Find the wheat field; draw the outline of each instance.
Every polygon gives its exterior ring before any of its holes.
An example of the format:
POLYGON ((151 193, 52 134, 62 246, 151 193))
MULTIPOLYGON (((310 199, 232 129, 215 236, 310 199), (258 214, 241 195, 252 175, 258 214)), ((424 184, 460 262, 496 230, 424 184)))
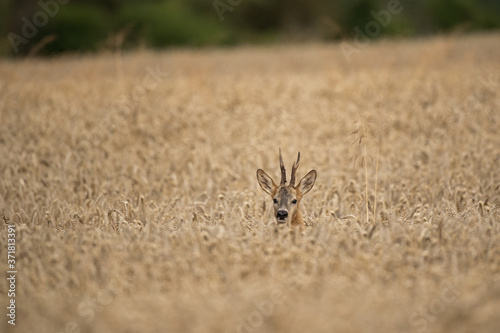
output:
POLYGON ((372 42, 347 61, 338 44, 287 45, 268 47, 245 46, 229 49, 151 51, 58 57, 50 59, 0 60, 0 230, 2 270, 7 271, 7 225, 16 225, 16 326, 7 324, 8 280, 0 282, 1 332, 478 332, 499 332, 500 324, 500 34, 490 34, 372 42), (255 173, 261 167, 276 180, 279 176, 278 147, 289 171, 298 151, 302 152, 298 179, 314 168, 319 173, 314 188, 302 199, 301 208, 307 226, 303 232, 275 225, 270 198, 259 188, 255 173))

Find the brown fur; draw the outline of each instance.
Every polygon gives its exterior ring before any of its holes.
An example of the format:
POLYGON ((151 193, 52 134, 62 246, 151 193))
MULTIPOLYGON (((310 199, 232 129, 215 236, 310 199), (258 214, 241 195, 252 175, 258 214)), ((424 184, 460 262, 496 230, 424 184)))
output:
MULTIPOLYGON (((280 162, 282 174, 282 179, 279 186, 261 169, 257 169, 257 178, 260 186, 266 193, 270 194, 273 199, 274 213, 278 224, 284 223, 302 228, 306 225, 305 224, 300 211, 300 202, 302 198, 314 185, 317 174, 315 170, 311 170, 299 183, 296 187, 292 184, 286 185, 286 180, 284 180, 284 169, 281 157, 281 150, 280 152, 280 162), (277 216, 279 211, 288 213, 285 219, 281 219, 277 216)), ((298 162, 300 157, 300 152, 299 157, 293 167, 291 180, 294 180, 295 176, 295 172, 298 166, 298 162)))

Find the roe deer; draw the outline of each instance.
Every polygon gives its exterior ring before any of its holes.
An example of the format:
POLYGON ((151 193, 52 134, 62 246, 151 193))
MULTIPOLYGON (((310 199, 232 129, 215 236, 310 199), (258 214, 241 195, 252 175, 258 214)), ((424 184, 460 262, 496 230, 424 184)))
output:
POLYGON ((273 198, 274 210, 275 217, 278 224, 289 224, 303 228, 305 225, 299 208, 299 204, 303 196, 311 190, 315 183, 317 175, 316 171, 312 170, 305 176, 301 180, 297 186, 295 186, 295 178, 300 159, 300 151, 298 154, 297 160, 292 167, 291 176, 289 185, 286 185, 286 171, 282 160, 281 149, 279 149, 279 154, 281 174, 281 180, 279 185, 276 185, 270 176, 265 173, 262 169, 257 169, 257 179, 261 188, 273 198))

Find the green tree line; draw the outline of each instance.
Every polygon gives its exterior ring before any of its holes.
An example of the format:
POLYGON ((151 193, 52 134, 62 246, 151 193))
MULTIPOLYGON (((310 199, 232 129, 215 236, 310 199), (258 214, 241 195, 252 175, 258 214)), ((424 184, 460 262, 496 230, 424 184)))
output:
POLYGON ((500 28, 500 0, 422 0, 418 1, 404 0, 313 0, 309 1, 287 0, 104 0, 5 0, 0 3, 0 30, 4 37, 0 43, 0 54, 21 56, 29 54, 47 55, 68 52, 94 51, 109 48, 132 48, 140 46, 159 48, 182 45, 195 46, 230 45, 241 43, 270 43, 278 41, 321 40, 336 40, 350 38, 358 31, 370 27, 365 25, 374 20, 384 20, 378 36, 412 36, 459 31, 463 32, 500 28), (383 17, 384 10, 395 5, 401 10, 389 17, 383 17))

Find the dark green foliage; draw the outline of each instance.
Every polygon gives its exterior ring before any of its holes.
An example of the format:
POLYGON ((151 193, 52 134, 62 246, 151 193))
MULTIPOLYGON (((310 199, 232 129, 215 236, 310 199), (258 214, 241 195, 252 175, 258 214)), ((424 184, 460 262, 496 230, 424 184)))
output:
POLYGON ((500 27, 500 7, 498 3, 487 1, 461 0, 444 0, 438 1, 428 0, 424 3, 432 17, 435 27, 440 30, 449 31, 461 26, 465 26, 471 29, 481 29, 496 28, 500 27))
MULTIPOLYGON (((25 43, 18 45, 19 52, 8 51, 14 49, 7 37, 0 40, 0 54, 14 53, 20 56, 40 47, 38 54, 50 54, 68 51, 89 51, 102 49, 106 42, 123 33, 125 38, 122 46, 131 47, 142 45, 158 48, 180 45, 200 46, 233 44, 239 42, 260 42, 286 39, 301 40, 310 38, 328 40, 356 36, 356 26, 363 30, 368 22, 374 20, 372 13, 387 9, 390 3, 397 0, 315 0, 309 1, 289 0, 80 0, 71 0, 66 4, 60 4, 58 13, 32 37, 25 43), (222 12, 217 10, 214 5, 216 1, 226 9, 222 12)), ((402 12, 391 16, 390 24, 382 27, 378 36, 411 36, 443 32, 480 30, 500 28, 500 2, 496 0, 427 0, 415 1, 399 0, 402 12)), ((0 3, 0 31, 4 37, 11 33, 22 36, 23 23, 22 18, 32 19, 34 14, 41 10, 41 3, 53 3, 59 0, 7 0, 0 3)))
POLYGON ((55 40, 47 45, 45 49, 45 53, 58 53, 66 51, 76 51, 97 50, 108 35, 111 26, 108 13, 101 8, 96 6, 79 4, 71 6, 61 6, 59 13, 49 20, 47 27, 41 30, 40 37, 46 35, 55 35, 55 40))
POLYGON ((126 26, 130 26, 132 31, 130 35, 129 42, 133 44, 144 43, 153 47, 163 47, 175 45, 209 45, 225 43, 229 40, 225 27, 219 23, 215 15, 212 17, 193 13, 182 1, 163 1, 161 2, 148 2, 144 3, 132 2, 125 4, 119 11, 117 15, 118 21, 116 26, 117 30, 126 26))

